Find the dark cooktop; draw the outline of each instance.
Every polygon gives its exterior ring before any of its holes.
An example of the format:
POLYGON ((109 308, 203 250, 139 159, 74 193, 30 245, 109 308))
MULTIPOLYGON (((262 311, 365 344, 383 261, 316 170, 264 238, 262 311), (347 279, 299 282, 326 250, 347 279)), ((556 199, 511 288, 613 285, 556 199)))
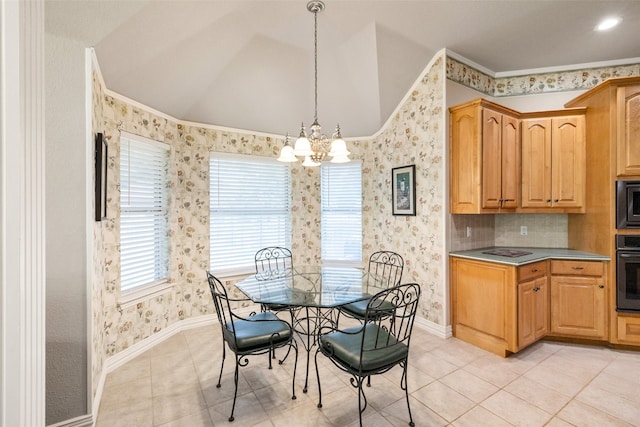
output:
POLYGON ((493 250, 484 251, 481 253, 492 255, 514 258, 532 254, 532 252, 510 249, 502 248, 492 249, 493 250))

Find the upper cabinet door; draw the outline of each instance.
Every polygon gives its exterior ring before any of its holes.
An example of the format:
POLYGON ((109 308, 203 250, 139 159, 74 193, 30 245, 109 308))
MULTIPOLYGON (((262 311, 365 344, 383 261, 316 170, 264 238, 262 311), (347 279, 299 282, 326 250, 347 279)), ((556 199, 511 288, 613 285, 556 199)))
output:
POLYGON ((503 115, 502 120, 502 139, 501 150, 502 150, 501 167, 502 173, 501 182, 502 208, 514 209, 518 208, 520 197, 520 185, 521 167, 520 152, 521 148, 520 141, 520 125, 518 119, 507 115, 503 115))
POLYGON ((585 151, 584 116, 569 116, 552 119, 552 206, 560 208, 582 207, 584 203, 585 163, 585 151))
POLYGON ((485 108, 483 112, 482 145, 483 161, 482 166, 483 170, 482 179, 482 208, 509 209, 515 210, 518 206, 520 181, 520 138, 519 119, 485 108))
POLYGON ((450 191, 451 203, 450 207, 451 213, 467 214, 472 213, 480 213, 480 201, 481 185, 480 180, 482 152, 481 137, 480 132, 481 122, 480 109, 472 105, 453 109, 450 116, 450 191))
POLYGON ((640 176, 640 86, 622 86, 617 89, 617 134, 618 166, 617 171, 618 176, 640 176))
POLYGON ((497 209, 501 207, 502 197, 502 166, 502 114, 485 108, 482 108, 482 115, 482 208, 493 208, 497 209))
POLYGON ((551 128, 551 119, 526 119, 522 121, 522 208, 546 208, 551 206, 551 139, 552 135, 551 128))

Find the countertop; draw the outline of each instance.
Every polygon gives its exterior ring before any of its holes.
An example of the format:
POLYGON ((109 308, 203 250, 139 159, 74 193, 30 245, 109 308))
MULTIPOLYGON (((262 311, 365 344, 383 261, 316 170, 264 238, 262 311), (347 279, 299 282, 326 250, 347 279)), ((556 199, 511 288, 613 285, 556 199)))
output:
POLYGON ((487 247, 472 250, 458 251, 450 252, 450 256, 475 260, 492 262, 509 265, 518 266, 524 265, 548 259, 560 259, 590 261, 610 261, 610 257, 598 254, 576 250, 561 248, 539 248, 517 247, 487 247), (506 253, 518 255, 514 257, 485 253, 494 251, 506 253))

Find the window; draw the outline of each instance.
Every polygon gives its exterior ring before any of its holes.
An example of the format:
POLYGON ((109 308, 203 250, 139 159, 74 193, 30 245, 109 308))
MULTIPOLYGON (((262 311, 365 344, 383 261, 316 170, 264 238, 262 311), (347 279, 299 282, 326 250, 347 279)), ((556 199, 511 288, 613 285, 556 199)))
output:
POLYGON ((361 162, 353 161, 345 164, 322 164, 321 169, 321 235, 322 259, 324 264, 354 264, 360 267, 362 259, 362 208, 361 162))
POLYGON ((168 190, 167 185, 169 145, 123 132, 120 141, 120 213, 121 289, 122 293, 131 295, 142 288, 146 290, 165 281, 168 275, 168 190))
POLYGON ((254 260, 255 253, 260 249, 267 246, 280 246, 291 248, 291 223, 290 202, 291 198, 290 169, 288 165, 269 158, 253 156, 212 153, 210 164, 210 269, 217 274, 238 274, 251 272, 255 269, 254 260))

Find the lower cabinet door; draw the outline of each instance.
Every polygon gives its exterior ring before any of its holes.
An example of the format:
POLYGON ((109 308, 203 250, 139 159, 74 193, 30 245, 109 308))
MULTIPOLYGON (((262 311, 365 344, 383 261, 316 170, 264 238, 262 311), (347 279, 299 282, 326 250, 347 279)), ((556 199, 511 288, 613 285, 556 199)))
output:
POLYGON ((549 294, 546 276, 518 284, 518 348, 521 349, 525 347, 546 335, 549 329, 549 294))
POLYGON ((602 278, 592 277, 552 276, 551 281, 551 333, 561 335, 589 338, 602 339, 606 337, 606 293, 602 278))

